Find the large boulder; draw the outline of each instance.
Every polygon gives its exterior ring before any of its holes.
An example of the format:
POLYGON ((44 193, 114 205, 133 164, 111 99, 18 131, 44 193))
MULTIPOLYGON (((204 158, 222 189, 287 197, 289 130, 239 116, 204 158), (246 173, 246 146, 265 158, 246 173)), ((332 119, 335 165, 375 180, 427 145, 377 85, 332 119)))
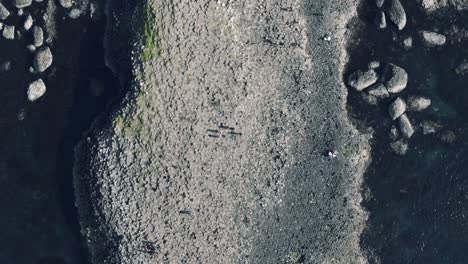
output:
POLYGON ((6 7, 1 3, 0 4, 0 20, 4 20, 8 18, 10 14, 10 13, 6 7))
POLYGON ((398 97, 391 103, 388 109, 389 114, 392 120, 396 120, 398 118, 403 114, 406 112, 406 104, 402 99, 398 97))
POLYGON ((370 70, 364 71, 359 70, 351 74, 348 78, 348 84, 352 87, 356 89, 357 91, 361 91, 367 88, 373 84, 377 82, 378 78, 377 73, 372 69, 368 69, 370 70))
POLYGON ((49 47, 48 47, 40 49, 36 52, 33 63, 34 64, 34 68, 39 72, 43 72, 50 67, 53 61, 53 57, 51 51, 49 47))
POLYGON ((402 68, 394 64, 390 63, 386 66, 386 67, 384 75, 384 84, 389 92, 392 93, 398 93, 405 89, 407 85, 408 81, 408 75, 406 71, 402 68))
POLYGON ((434 47, 441 46, 445 45, 446 41, 446 36, 438 33, 422 30, 424 31, 420 31, 420 34, 422 41, 426 47, 434 47))
POLYGON ((405 27, 407 22, 406 13, 403 6, 399 0, 389 0, 388 8, 386 9, 386 13, 389 19, 396 25, 399 30, 401 30, 405 27))
POLYGON ((33 31, 33 44, 35 47, 39 47, 43 45, 44 39, 44 34, 43 29, 39 26, 34 26, 33 31))
POLYGON ((30 29, 32 27, 33 23, 33 19, 31 15, 28 15, 25 20, 23 26, 26 31, 30 29))
POLYGON ((13 0, 14 6, 18 8, 22 8, 30 6, 32 4, 32 0, 13 0))
POLYGON ((27 93, 28 100, 32 102, 35 101, 44 95, 46 91, 46 87, 45 84, 42 79, 39 79, 29 84, 28 88, 27 93))
POLYGON ((398 119, 398 122, 400 130, 403 136, 407 138, 410 138, 414 133, 415 132, 413 127, 409 119, 406 114, 402 114, 398 119))

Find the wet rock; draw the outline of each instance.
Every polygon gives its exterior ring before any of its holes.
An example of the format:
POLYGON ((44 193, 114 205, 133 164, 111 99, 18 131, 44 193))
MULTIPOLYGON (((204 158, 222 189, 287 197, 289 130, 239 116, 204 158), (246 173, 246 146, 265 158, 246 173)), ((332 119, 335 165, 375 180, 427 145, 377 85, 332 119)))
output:
POLYGON ((73 19, 77 19, 81 14, 81 10, 80 10, 76 8, 75 8, 71 10, 69 14, 69 18, 73 19))
POLYGON ((32 4, 32 0, 13 0, 14 6, 17 8, 22 8, 30 6, 32 4))
POLYGON ((53 61, 53 57, 51 51, 49 47, 45 47, 47 48, 43 48, 36 52, 33 63, 34 65, 35 70, 39 72, 43 72, 48 68, 50 67, 53 61))
POLYGON ((385 0, 376 0, 376 5, 378 8, 382 8, 384 4, 385 0))
POLYGON ((421 123, 422 133, 425 135, 434 134, 438 132, 442 127, 443 126, 435 122, 426 120, 421 123))
POLYGON ((72 0, 59 0, 60 5, 64 8, 68 8, 72 7, 72 0))
POLYGON ((32 52, 36 51, 36 47, 32 44, 28 45, 25 47, 29 50, 28 51, 32 52))
POLYGON ((34 26, 33 29, 33 45, 37 47, 39 47, 43 45, 44 37, 43 29, 39 26, 34 26))
POLYGON ((398 155, 402 156, 406 154, 408 150, 408 145, 404 140, 400 140, 395 142, 394 142, 390 144, 390 146, 393 152, 398 155))
POLYGON ((5 72, 6 72, 10 71, 11 67, 11 63, 10 61, 6 61, 0 64, 0 71, 5 72))
POLYGON ((389 135, 391 140, 396 140, 399 136, 399 132, 396 126, 395 125, 391 125, 393 126, 391 127, 389 135))
POLYGON ((390 104, 388 111, 390 116, 392 120, 395 120, 405 113, 406 109, 406 104, 402 99, 398 97, 390 104))
POLYGON ((377 28, 382 29, 386 28, 387 25, 385 13, 381 11, 376 15, 374 22, 377 27, 377 28))
POLYGON ((409 119, 406 114, 402 114, 398 119, 398 122, 400 130, 403 136, 407 138, 410 138, 414 133, 415 132, 413 127, 409 119))
POLYGON ((377 105, 378 103, 378 99, 374 96, 367 93, 362 93, 361 96, 363 100, 367 103, 371 105, 377 105))
POLYGON ((24 11, 21 7, 19 10, 18 8, 17 15, 20 16, 24 15, 24 11))
POLYGON ((468 60, 466 60, 460 64, 455 70, 455 72, 459 75, 464 75, 468 74, 468 60))
POLYGON ((1 3, 0 4, 0 20, 4 20, 8 18, 10 14, 10 13, 6 7, 1 3))
POLYGON ((11 25, 4 25, 3 33, 2 34, 5 39, 13 40, 15 37, 15 26, 11 25))
POLYGON ((411 96, 408 100, 408 109, 411 111, 421 111, 426 109, 431 105, 431 101, 429 98, 420 96, 411 96))
POLYGON ((386 68, 385 70, 384 79, 384 84, 387 88, 388 92, 393 93, 398 93, 405 89, 407 85, 408 79, 408 75, 406 71, 400 67, 395 65, 396 64, 389 63, 386 68))
POLYGON ((386 87, 382 84, 380 83, 379 83, 372 85, 368 90, 368 94, 380 99, 381 98, 386 98, 390 95, 389 94, 386 87))
POLYGON ((426 47, 433 47, 445 45, 446 41, 446 36, 438 33, 427 31, 420 31, 420 35, 423 42, 426 47))
POLYGON ((378 61, 371 61, 370 63, 369 61, 368 68, 374 70, 379 68, 380 66, 380 62, 378 61))
POLYGON ((373 70, 371 69, 364 72, 364 71, 359 70, 351 74, 348 78, 348 84, 352 87, 356 89, 357 91, 361 91, 367 88, 376 82, 378 79, 377 73, 373 70))
POLYGON ((23 26, 26 31, 30 29, 31 28, 33 24, 33 20, 31 15, 28 15, 25 20, 23 26))
POLYGON ((390 21, 391 21, 396 25, 399 30, 402 30, 405 26, 407 22, 406 13, 403 6, 399 0, 389 0, 389 4, 386 13, 390 21))
POLYGON ((46 87, 44 81, 43 83, 42 79, 39 79, 29 84, 27 92, 28 100, 32 102, 36 101, 38 99, 44 95, 46 91, 46 87))
POLYGON ((451 144, 455 143, 456 139, 456 134, 452 131, 444 131, 441 135, 440 137, 441 141, 447 144, 451 144))

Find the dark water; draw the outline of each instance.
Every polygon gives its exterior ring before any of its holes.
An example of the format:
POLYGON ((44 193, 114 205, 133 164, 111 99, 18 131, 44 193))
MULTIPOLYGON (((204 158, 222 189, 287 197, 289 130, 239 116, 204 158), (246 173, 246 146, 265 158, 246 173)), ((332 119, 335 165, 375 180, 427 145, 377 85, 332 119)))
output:
POLYGON ((457 75, 454 70, 464 59, 468 59, 468 37, 461 41, 455 41, 453 37, 449 37, 446 47, 431 49, 424 48, 418 38, 417 30, 427 30, 445 33, 452 32, 455 26, 468 31, 468 13, 460 11, 442 10, 433 17, 426 17, 416 6, 415 0, 402 2, 407 11, 408 25, 403 31, 399 31, 390 23, 388 29, 378 31, 372 22, 377 10, 373 8, 375 1, 365 1, 359 11, 361 21, 357 22, 365 28, 356 35, 359 43, 350 48, 351 56, 346 75, 355 70, 365 68, 368 62, 374 60, 394 63, 406 69, 409 75, 409 83, 407 89, 398 95, 405 99, 409 95, 424 95, 432 99, 431 109, 418 113, 408 114, 415 127, 423 120, 436 121, 443 125, 442 131, 434 135, 423 135, 420 128, 409 141, 409 150, 407 155, 403 157, 397 156, 390 151, 390 141, 389 133, 392 122, 388 116, 387 108, 392 99, 379 101, 378 106, 371 106, 365 103, 357 92, 350 90, 348 105, 350 117, 355 120, 356 126, 363 130, 370 126, 374 130, 372 162, 365 176, 364 206, 370 213, 368 226, 361 240, 362 247, 370 256, 370 263, 375 263, 379 260, 383 263, 468 263, 468 76, 457 75), (453 131, 457 137, 454 144, 443 143, 439 137, 446 131, 453 131), (407 36, 413 36, 413 49, 405 50, 400 43, 407 36))
MULTIPOLYGON (((0 238, 0 263, 31 264, 79 264, 88 263, 86 250, 80 236, 77 212, 74 203, 72 180, 73 148, 86 131, 97 114, 103 111, 109 101, 119 90, 119 84, 104 64, 104 51, 102 45, 102 39, 104 32, 104 20, 93 21, 84 16, 76 20, 67 19, 63 9, 57 6, 57 35, 50 46, 54 57, 53 66, 43 74, 31 74, 28 70, 32 63, 32 55, 25 48, 30 41, 29 36, 25 31, 21 40, 6 40, 0 37, 0 62, 12 60, 12 68, 10 72, 0 74, 1 91, 0 102, 2 106, 0 112, 0 206, 2 213, 0 220, 2 231, 0 238), (41 77, 47 85, 47 93, 35 103, 27 102, 26 89, 29 82, 41 77), (100 96, 93 95, 89 88, 91 80, 102 85, 103 92, 100 96), (24 112, 24 120, 20 121, 17 116, 19 112, 24 112)), ((30 9, 25 9, 26 13, 30 12, 38 19, 46 9, 46 3, 34 3, 30 9)), ((5 23, 20 25, 18 16, 14 15, 5 23)))

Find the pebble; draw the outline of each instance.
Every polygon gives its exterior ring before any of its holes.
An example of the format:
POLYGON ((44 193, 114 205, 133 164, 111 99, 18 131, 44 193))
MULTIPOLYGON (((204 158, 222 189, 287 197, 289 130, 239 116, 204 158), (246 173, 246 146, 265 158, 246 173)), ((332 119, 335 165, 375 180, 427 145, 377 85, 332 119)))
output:
POLYGON ((445 45, 446 41, 446 36, 438 33, 427 31, 420 31, 420 34, 423 42, 426 47, 432 47, 441 46, 445 45))
POLYGON ((36 47, 32 44, 28 45, 25 47, 31 52, 32 52, 36 51, 36 47))
POLYGON ((409 138, 415 133, 414 129, 409 119, 406 114, 402 114, 398 119, 399 127, 401 132, 404 137, 409 138))
POLYGON ((29 101, 33 102, 35 101, 44 95, 46 91, 46 87, 44 81, 43 83, 42 79, 39 79, 29 84, 27 92, 27 96, 29 101))
POLYGON ((406 37, 403 41, 403 47, 407 50, 411 49, 413 46, 413 38, 409 36, 410 37, 406 37))
POLYGON ((25 20, 23 26, 26 31, 28 31, 30 28, 31 30, 31 28, 33 24, 33 20, 31 15, 28 15, 25 20))
POLYGON ((76 19, 81 15, 81 11, 78 9, 75 8, 71 10, 69 14, 69 18, 74 19, 76 19))
POLYGON ((11 63, 10 61, 6 61, 0 64, 0 71, 5 72, 6 72, 10 71, 11 67, 11 63))
POLYGON ((21 8, 19 8, 17 12, 18 17, 19 16, 22 16, 24 14, 24 10, 21 8))
POLYGON ((3 33, 2 33, 4 38, 11 40, 13 40, 15 36, 15 26, 11 25, 4 25, 3 33))
POLYGON ((386 11, 388 17, 390 21, 391 21, 396 25, 399 30, 401 30, 405 27, 407 22, 406 13, 403 6, 399 0, 390 0, 389 3, 388 8, 386 11))
POLYGON ((401 140, 394 142, 390 144, 391 148, 395 154, 402 156, 406 154, 408 150, 408 145, 404 140, 401 140))
POLYGON ((8 18, 10 15, 10 13, 6 7, 0 2, 0 20, 4 20, 8 18))
POLYGON ((426 120, 421 123, 422 133, 425 135, 434 134, 438 132, 442 127, 443 126, 435 122, 426 120))
POLYGON ((384 85, 380 83, 378 83, 373 85, 368 89, 369 96, 370 95, 374 96, 377 98, 385 98, 389 97, 389 93, 384 85))
POLYGON ((377 28, 381 29, 385 29, 387 26, 386 17, 384 12, 382 11, 380 11, 376 16, 374 22, 377 27, 377 28))
POLYGON ((390 63, 386 66, 384 77, 385 75, 385 78, 384 84, 387 88, 388 92, 393 93, 398 93, 405 89, 407 85, 408 79, 408 75, 406 71, 402 68, 394 64, 390 63))
POLYGON ((406 104, 402 99, 398 97, 391 103, 388 109, 389 114, 392 120, 395 120, 402 115, 402 114, 406 112, 406 104))
POLYGON ((36 52, 33 63, 34 67, 34 69, 38 71, 39 72, 43 72, 52 65, 53 59, 53 57, 49 47, 47 47, 41 49, 36 52))
POLYGON ((33 45, 37 47, 39 47, 43 45, 44 37, 43 29, 39 26, 34 26, 33 29, 33 45))
POLYGON ((348 84, 352 87, 356 89, 357 91, 361 91, 375 83, 378 79, 377 73, 373 70, 371 69, 364 72, 360 70, 357 71, 351 74, 348 78, 348 84))
POLYGON ((410 111, 421 111, 426 109, 431 105, 431 101, 429 98, 420 96, 411 96, 408 100, 408 107, 410 111))
POLYGON ((63 8, 68 8, 72 7, 72 0, 59 0, 59 2, 63 8))
POLYGON ((32 0, 14 0, 13 2, 15 7, 18 8, 22 8, 30 6, 32 4, 32 0))

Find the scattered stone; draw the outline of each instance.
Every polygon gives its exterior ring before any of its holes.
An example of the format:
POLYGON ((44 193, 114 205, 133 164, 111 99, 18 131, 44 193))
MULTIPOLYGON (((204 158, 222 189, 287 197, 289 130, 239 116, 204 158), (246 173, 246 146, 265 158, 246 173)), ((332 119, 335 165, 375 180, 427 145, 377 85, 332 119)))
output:
POLYGON ((23 26, 26 31, 27 31, 31 28, 33 24, 33 20, 31 15, 28 15, 25 20, 24 22, 24 26, 23 26))
POLYGON ((19 10, 18 8, 17 14, 18 16, 22 16, 24 13, 24 11, 21 7, 19 10))
POLYGON ((404 140, 401 140, 394 142, 390 144, 391 148, 395 154, 402 156, 406 154, 408 150, 408 145, 404 140))
POLYGON ((382 7, 384 4, 385 0, 376 0, 376 5, 378 8, 382 8, 382 7))
POLYGON ((407 22, 406 13, 403 6, 399 0, 389 0, 389 4, 387 9, 386 12, 389 19, 396 25, 399 30, 401 30, 405 27, 407 22))
POLYGON ((468 60, 464 60, 463 63, 458 66, 455 70, 455 72, 459 75, 464 75, 468 74, 468 60))
POLYGON ((407 50, 411 49, 413 46, 413 38, 409 36, 410 37, 406 37, 403 41, 403 47, 407 50))
POLYGON ((11 67, 11 63, 10 61, 6 61, 0 64, 0 71, 5 72, 6 72, 10 71, 11 67))
POLYGON ((32 52, 36 51, 36 47, 32 44, 28 45, 25 47, 31 52, 32 52))
POLYGON ((34 26, 33 29, 33 45, 37 47, 39 47, 43 45, 44 37, 43 29, 39 26, 34 26))
POLYGON ((428 120, 421 122, 422 133, 425 135, 434 134, 438 132, 442 127, 440 124, 432 121, 426 121, 428 120))
POLYGON ((415 133, 414 129, 409 119, 406 114, 402 114, 398 119, 399 127, 401 132, 404 137, 409 138, 415 133))
POLYGON ((53 57, 49 47, 45 47, 47 48, 43 48, 36 52, 33 63, 34 65, 35 70, 39 72, 43 72, 48 68, 50 67, 53 61, 53 57))
POLYGON ((2 33, 4 38, 6 39, 13 40, 15 37, 15 26, 11 25, 4 25, 3 33, 2 33))
POLYGON ((6 7, 0 2, 0 20, 4 20, 8 18, 10 14, 10 13, 6 7))
POLYGON ((421 111, 426 109, 431 105, 431 101, 430 99, 426 97, 416 96, 411 96, 408 100, 408 107, 410 111, 421 111))
POLYGON ((376 15, 374 23, 379 29, 383 29, 386 28, 387 25, 385 13, 382 11, 381 11, 376 15))
POLYGON ((444 131, 441 135, 440 137, 441 141, 447 144, 451 144, 455 143, 456 139, 457 139, 455 133, 451 131, 444 131))
POLYGON ((357 71, 351 74, 348 79, 348 84, 352 87, 356 89, 357 91, 361 91, 375 83, 378 79, 377 73, 373 70, 371 69, 364 72, 360 70, 357 71))
POLYGON ((39 79, 35 81, 31 83, 30 82, 27 92, 28 100, 32 102, 36 101, 38 99, 44 95, 46 91, 46 87, 42 79, 39 79))
POLYGON ((396 126, 395 125, 391 125, 393 126, 391 127, 389 135, 391 140, 396 140, 399 136, 399 132, 396 126))
POLYGON ((390 105, 388 111, 390 116, 392 120, 395 120, 403 114, 405 113, 406 109, 406 104, 402 99, 398 97, 390 105))
POLYGON ((17 8, 22 8, 30 6, 32 4, 32 0, 13 0, 14 6, 17 8))
POLYGON ((372 85, 368 90, 369 95, 371 95, 377 98, 385 98, 389 96, 389 94, 386 87, 382 84, 381 83, 377 83, 377 84, 372 85))
POLYGON ((60 3, 63 8, 68 8, 72 7, 72 0, 59 0, 60 3))
POLYGON ((387 88, 388 92, 393 93, 398 93, 405 89, 407 85, 408 79, 408 75, 406 71, 400 67, 395 65, 396 64, 389 63, 386 68, 384 76, 385 76, 384 84, 387 88))
POLYGON ((378 101, 376 97, 367 93, 362 93, 361 95, 363 100, 367 103, 371 105, 377 105, 378 101))
POLYGON ((69 14, 69 18, 73 19, 77 19, 81 14, 81 10, 80 10, 76 8, 75 8, 71 10, 69 14))
POLYGON ((421 31, 420 34, 423 42, 426 47, 433 47, 445 45, 446 41, 446 36, 443 35, 438 33, 427 31, 421 31))
POLYGON ((373 69, 374 70, 379 68, 380 66, 380 62, 378 61, 372 61, 368 64, 368 68, 371 69, 373 69))

